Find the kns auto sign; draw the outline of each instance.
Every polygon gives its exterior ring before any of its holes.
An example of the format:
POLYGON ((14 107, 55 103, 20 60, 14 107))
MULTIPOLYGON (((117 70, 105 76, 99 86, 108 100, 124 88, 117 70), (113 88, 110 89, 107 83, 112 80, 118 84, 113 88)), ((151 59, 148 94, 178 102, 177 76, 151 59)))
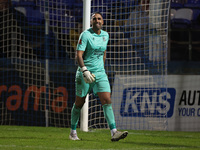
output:
POLYGON ((123 90, 123 95, 121 103, 120 114, 123 117, 171 117, 173 114, 174 106, 176 91, 174 88, 167 88, 169 89, 163 88, 127 88, 123 90))

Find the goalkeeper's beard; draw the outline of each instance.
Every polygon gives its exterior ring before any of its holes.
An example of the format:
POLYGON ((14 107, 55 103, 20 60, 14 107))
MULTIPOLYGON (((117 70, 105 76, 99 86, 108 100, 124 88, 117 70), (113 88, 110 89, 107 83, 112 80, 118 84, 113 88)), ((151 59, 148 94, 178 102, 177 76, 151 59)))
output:
POLYGON ((93 29, 97 30, 101 30, 102 26, 101 24, 95 24, 94 26, 93 24, 93 29))

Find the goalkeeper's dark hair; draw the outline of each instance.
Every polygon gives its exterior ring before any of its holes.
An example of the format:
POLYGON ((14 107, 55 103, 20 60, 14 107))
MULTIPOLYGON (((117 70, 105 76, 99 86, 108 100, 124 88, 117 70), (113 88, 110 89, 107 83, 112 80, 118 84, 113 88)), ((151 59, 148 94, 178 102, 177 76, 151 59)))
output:
POLYGON ((102 13, 98 12, 93 12, 91 15, 91 19, 93 15, 97 14, 101 15, 102 19, 103 17, 102 13))

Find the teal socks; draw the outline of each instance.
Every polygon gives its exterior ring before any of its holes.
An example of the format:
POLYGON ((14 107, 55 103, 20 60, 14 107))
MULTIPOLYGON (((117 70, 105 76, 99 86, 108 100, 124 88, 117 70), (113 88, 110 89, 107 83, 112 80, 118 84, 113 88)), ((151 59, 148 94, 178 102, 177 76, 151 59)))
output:
MULTIPOLYGON (((115 129, 116 129, 116 125, 113 111, 112 106, 111 104, 105 104, 101 107, 103 107, 104 115, 108 123, 110 130, 115 129)), ((71 128, 72 130, 76 130, 77 125, 79 120, 80 114, 81 109, 79 108, 74 104, 72 108, 71 115, 71 128)))
POLYGON ((108 123, 110 130, 115 129, 116 129, 116 125, 113 111, 112 106, 112 104, 105 104, 101 107, 103 107, 104 115, 108 123))
POLYGON ((71 115, 71 128, 72 130, 76 130, 77 125, 79 120, 80 114, 81 109, 79 108, 74 104, 72 108, 71 115))

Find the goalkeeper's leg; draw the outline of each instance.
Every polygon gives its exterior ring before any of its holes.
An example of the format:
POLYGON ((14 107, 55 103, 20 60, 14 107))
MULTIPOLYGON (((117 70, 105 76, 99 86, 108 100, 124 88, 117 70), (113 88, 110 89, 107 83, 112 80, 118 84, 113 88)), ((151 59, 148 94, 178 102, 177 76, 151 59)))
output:
POLYGON ((72 108, 71 115, 71 132, 69 136, 70 139, 73 140, 79 140, 78 136, 77 135, 76 128, 79 120, 80 114, 81 109, 85 102, 85 99, 89 89, 89 84, 86 84, 82 76, 82 73, 79 71, 77 71, 76 76, 76 100, 72 108))
POLYGON ((124 139, 128 134, 128 132, 126 131, 123 132, 117 131, 116 126, 115 119, 113 111, 111 102, 110 97, 110 93, 108 92, 102 92, 97 94, 99 95, 102 105, 103 105, 102 108, 103 106, 104 115, 107 121, 111 132, 111 137, 112 135, 111 141, 119 141, 120 139, 124 139))
POLYGON ((80 114, 81 109, 83 105, 85 102, 85 97, 82 97, 76 96, 76 101, 73 106, 72 108, 71 115, 71 131, 69 137, 69 139, 74 140, 80 140, 77 135, 76 128, 79 120, 80 114))

